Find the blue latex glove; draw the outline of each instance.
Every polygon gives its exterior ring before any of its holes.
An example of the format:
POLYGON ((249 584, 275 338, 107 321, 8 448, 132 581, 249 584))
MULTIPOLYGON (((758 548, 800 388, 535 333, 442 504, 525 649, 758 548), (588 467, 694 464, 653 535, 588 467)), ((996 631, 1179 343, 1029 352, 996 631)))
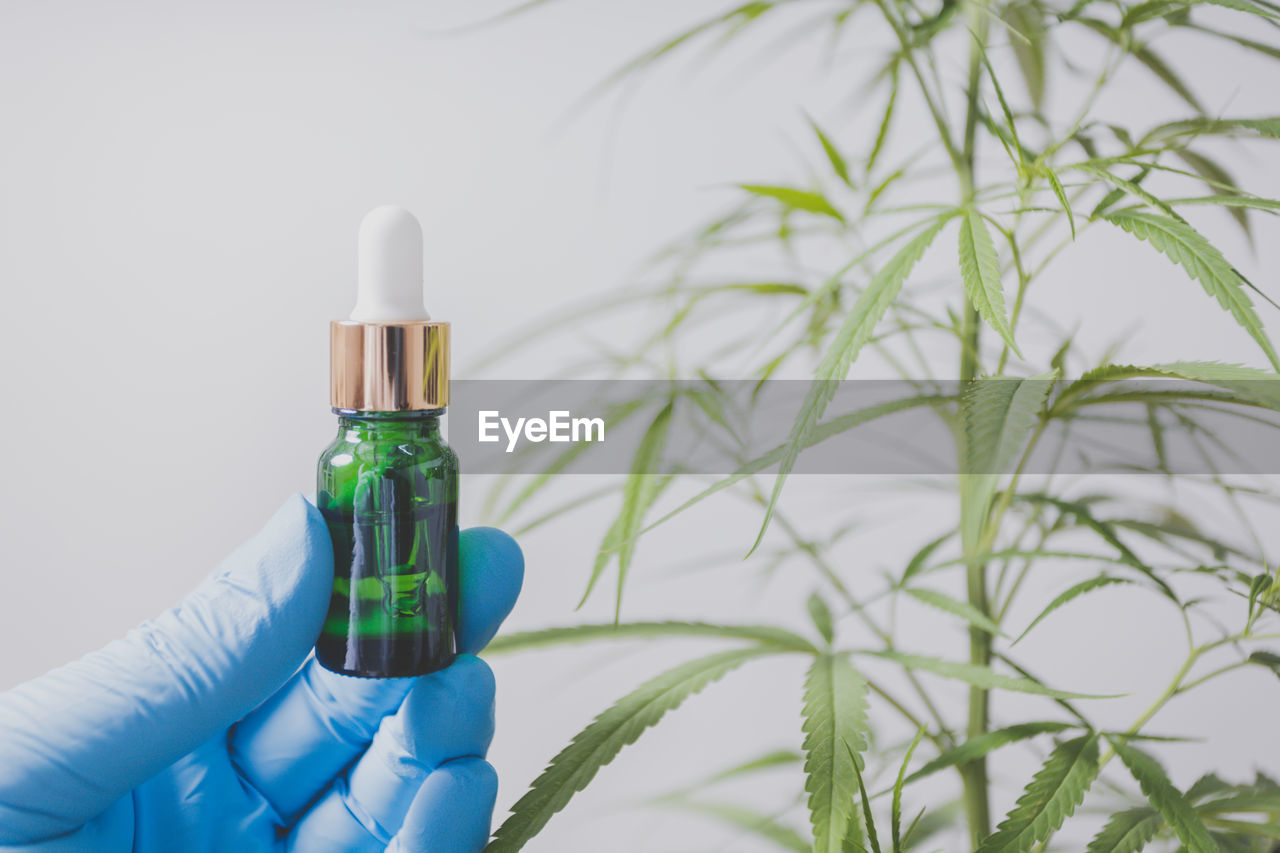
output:
POLYGON ((178 853, 374 851, 476 853, 487 841, 496 790, 496 772, 483 759, 493 732, 494 681, 490 669, 473 655, 485 646, 513 605, 523 579, 523 560, 514 540, 494 529, 471 529, 461 534, 461 650, 465 653, 447 670, 417 679, 364 680, 331 674, 307 656, 324 620, 332 585, 332 548, 322 517, 297 495, 178 606, 97 652, 0 695, 0 850, 178 853))

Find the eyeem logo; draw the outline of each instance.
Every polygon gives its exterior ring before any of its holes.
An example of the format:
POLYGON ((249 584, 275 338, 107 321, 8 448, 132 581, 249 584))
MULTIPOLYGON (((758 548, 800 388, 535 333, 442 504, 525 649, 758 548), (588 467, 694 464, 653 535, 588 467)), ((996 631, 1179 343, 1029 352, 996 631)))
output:
POLYGON ((478 411, 478 441, 482 443, 496 443, 502 440, 499 430, 506 435, 506 452, 511 454, 521 439, 536 443, 547 441, 558 443, 581 442, 604 442, 604 422, 602 418, 573 417, 569 411, 550 411, 547 418, 517 418, 514 423, 495 410, 478 411))

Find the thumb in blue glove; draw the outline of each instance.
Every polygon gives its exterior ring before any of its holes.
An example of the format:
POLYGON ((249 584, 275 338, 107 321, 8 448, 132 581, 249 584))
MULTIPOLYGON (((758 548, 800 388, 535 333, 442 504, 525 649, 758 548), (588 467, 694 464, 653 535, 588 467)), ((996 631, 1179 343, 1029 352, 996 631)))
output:
POLYGON ((514 541, 497 529, 468 529, 460 536, 460 655, 453 667, 418 679, 367 680, 334 675, 307 657, 327 610, 332 582, 332 553, 324 522, 315 508, 297 495, 178 606, 101 650, 0 695, 0 850, 166 853, 170 851, 372 851, 474 853, 488 840, 497 776, 483 758, 493 731, 493 676, 476 654, 490 640, 516 600, 523 576, 523 560, 514 541))

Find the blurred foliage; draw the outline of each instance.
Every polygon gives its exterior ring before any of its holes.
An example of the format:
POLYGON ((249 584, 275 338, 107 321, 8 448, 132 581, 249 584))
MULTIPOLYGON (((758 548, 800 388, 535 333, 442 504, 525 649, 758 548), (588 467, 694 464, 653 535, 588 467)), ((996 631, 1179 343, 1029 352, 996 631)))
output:
MULTIPOLYGON (((1174 503, 1142 508, 1122 492, 1083 493, 1058 477, 1022 472, 1047 427, 1094 416, 1121 402, 1144 405, 1151 444, 1162 461, 1165 431, 1179 427, 1212 444, 1205 411, 1280 410, 1279 361, 1254 303, 1272 301, 1183 216, 1193 208, 1218 207, 1252 240, 1254 218, 1280 212, 1280 202, 1252 194, 1221 151, 1280 137, 1280 117, 1213 115, 1196 92, 1199 59, 1186 44, 1217 42, 1266 60, 1280 59, 1280 7, 1267 0, 760 0, 730 7, 670 38, 618 69, 593 95, 697 45, 715 54, 745 36, 833 45, 853 29, 881 53, 862 97, 878 104, 876 119, 847 136, 806 115, 811 177, 805 183, 742 182, 729 209, 658 254, 650 271, 660 285, 628 290, 561 316, 576 324, 600 313, 660 306, 662 319, 636 347, 604 353, 618 375, 701 377, 664 398, 636 399, 610 416, 646 423, 630 477, 550 510, 543 501, 553 473, 504 483, 491 498, 498 519, 557 525, 576 508, 617 494, 619 510, 586 574, 586 597, 612 572, 619 621, 506 635, 492 645, 496 654, 568 643, 695 637, 728 642, 732 647, 688 662, 643 684, 603 712, 550 762, 495 835, 491 851, 519 850, 615 756, 686 699, 730 671, 779 654, 808 661, 802 706, 803 753, 773 751, 663 799, 663 804, 719 821, 778 849, 836 853, 916 850, 937 832, 960 825, 980 852, 1045 850, 1081 803, 1114 810, 1087 850, 1268 851, 1280 843, 1280 785, 1265 776, 1231 783, 1208 773, 1186 791, 1176 788, 1151 752, 1160 745, 1145 727, 1171 700, 1242 668, 1280 675, 1280 577, 1251 546, 1202 528, 1174 503), (959 510, 951 528, 919 530, 923 543, 900 569, 884 578, 857 577, 829 555, 851 536, 875 536, 850 522, 823 540, 804 536, 787 516, 784 486, 799 456, 814 443, 920 406, 934 411, 953 431, 958 471, 952 482, 959 510), (1037 319, 1032 297, 1045 269, 1095 226, 1128 235, 1171 261, 1169 276, 1205 290, 1207 310, 1224 310, 1257 346, 1268 369, 1217 363, 1204 351, 1173 364, 1129 365, 1087 359, 1070 336, 1037 319), (761 522, 750 551, 781 538, 781 549, 753 560, 801 559, 815 571, 808 637, 781 626, 622 621, 625 581, 636 568, 636 543, 696 504, 734 492, 760 506, 761 522), (1182 613, 1186 658, 1145 712, 1123 730, 1105 730, 1079 708, 1079 694, 1054 688, 1019 661, 1017 643, 1080 596, 1105 596, 1121 588, 1143 588, 1182 613), (796 365, 812 365, 813 382, 786 442, 671 508, 662 502, 674 478, 649 475, 672 429, 694 429, 731 447, 742 443, 715 376, 777 377, 796 365), (707 797, 717 784, 781 765, 802 765, 810 826, 802 830, 776 815, 707 797), (968 633, 967 658, 952 660, 911 653, 898 645, 910 626, 880 624, 867 605, 902 595, 930 607, 968 633), (1186 117, 1148 128, 1101 121, 1097 106, 1123 66, 1138 67, 1182 105, 1186 117), (917 390, 911 397, 827 419, 832 389, 870 349, 917 390), (1015 747, 1035 749, 1043 761, 1006 817, 993 822, 988 760, 1015 747), (1083 568, 1028 624, 1010 624, 1009 612, 1032 571, 1064 560, 1083 568), (989 699, 998 690, 1041 696, 1044 716, 993 726, 989 699), (959 799, 902 811, 916 781, 953 773, 959 799), (913 744, 880 744, 869 729, 868 708, 899 716, 918 734, 913 744), (905 110, 920 111, 936 136, 907 151, 893 135, 905 110), (944 282, 913 288, 911 276, 926 254, 951 254, 953 274, 944 282), (963 720, 933 697, 932 678, 966 684, 969 701, 963 720), (762 269, 761 252, 779 258, 788 275, 725 280, 723 268, 762 269), (862 664, 874 659, 901 667, 908 692, 873 679, 862 664), (1214 596, 1183 597, 1180 579, 1192 574, 1217 584, 1214 596), (864 772, 900 759, 895 783, 880 791, 864 772), (933 584, 962 572, 967 596, 961 601, 933 584), (1180 379, 1166 390, 1122 384, 1136 377, 1180 379), (1208 614, 1225 600, 1239 602, 1228 625, 1208 614), (1157 44, 1171 32, 1182 35, 1173 60, 1157 44), (962 393, 945 393, 931 379, 960 377, 962 393), (955 357, 946 365, 929 358, 940 340, 955 357), (759 308, 768 319, 764 330, 738 318, 759 308), (685 357, 688 342, 716 341, 717 348, 685 357)), ((1245 501, 1275 502, 1267 492, 1215 475, 1197 480, 1248 526, 1245 501)), ((534 0, 511 13, 530 12, 552 0, 534 0)), ((1103 304, 1085 306, 1100 316, 1118 310, 1103 304)), ((1174 480, 1162 464, 1145 472, 1174 480)))

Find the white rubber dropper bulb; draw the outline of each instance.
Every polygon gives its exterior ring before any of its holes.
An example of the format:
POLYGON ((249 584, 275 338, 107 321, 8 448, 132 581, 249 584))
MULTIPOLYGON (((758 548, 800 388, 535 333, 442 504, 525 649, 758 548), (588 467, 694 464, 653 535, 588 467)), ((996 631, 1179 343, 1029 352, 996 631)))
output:
POLYGON ((421 227, 415 217, 405 209, 394 206, 381 206, 370 211, 361 222, 358 240, 358 282, 356 303, 350 315, 351 320, 367 323, 396 323, 429 320, 430 316, 425 307, 423 291, 423 240, 421 227))

